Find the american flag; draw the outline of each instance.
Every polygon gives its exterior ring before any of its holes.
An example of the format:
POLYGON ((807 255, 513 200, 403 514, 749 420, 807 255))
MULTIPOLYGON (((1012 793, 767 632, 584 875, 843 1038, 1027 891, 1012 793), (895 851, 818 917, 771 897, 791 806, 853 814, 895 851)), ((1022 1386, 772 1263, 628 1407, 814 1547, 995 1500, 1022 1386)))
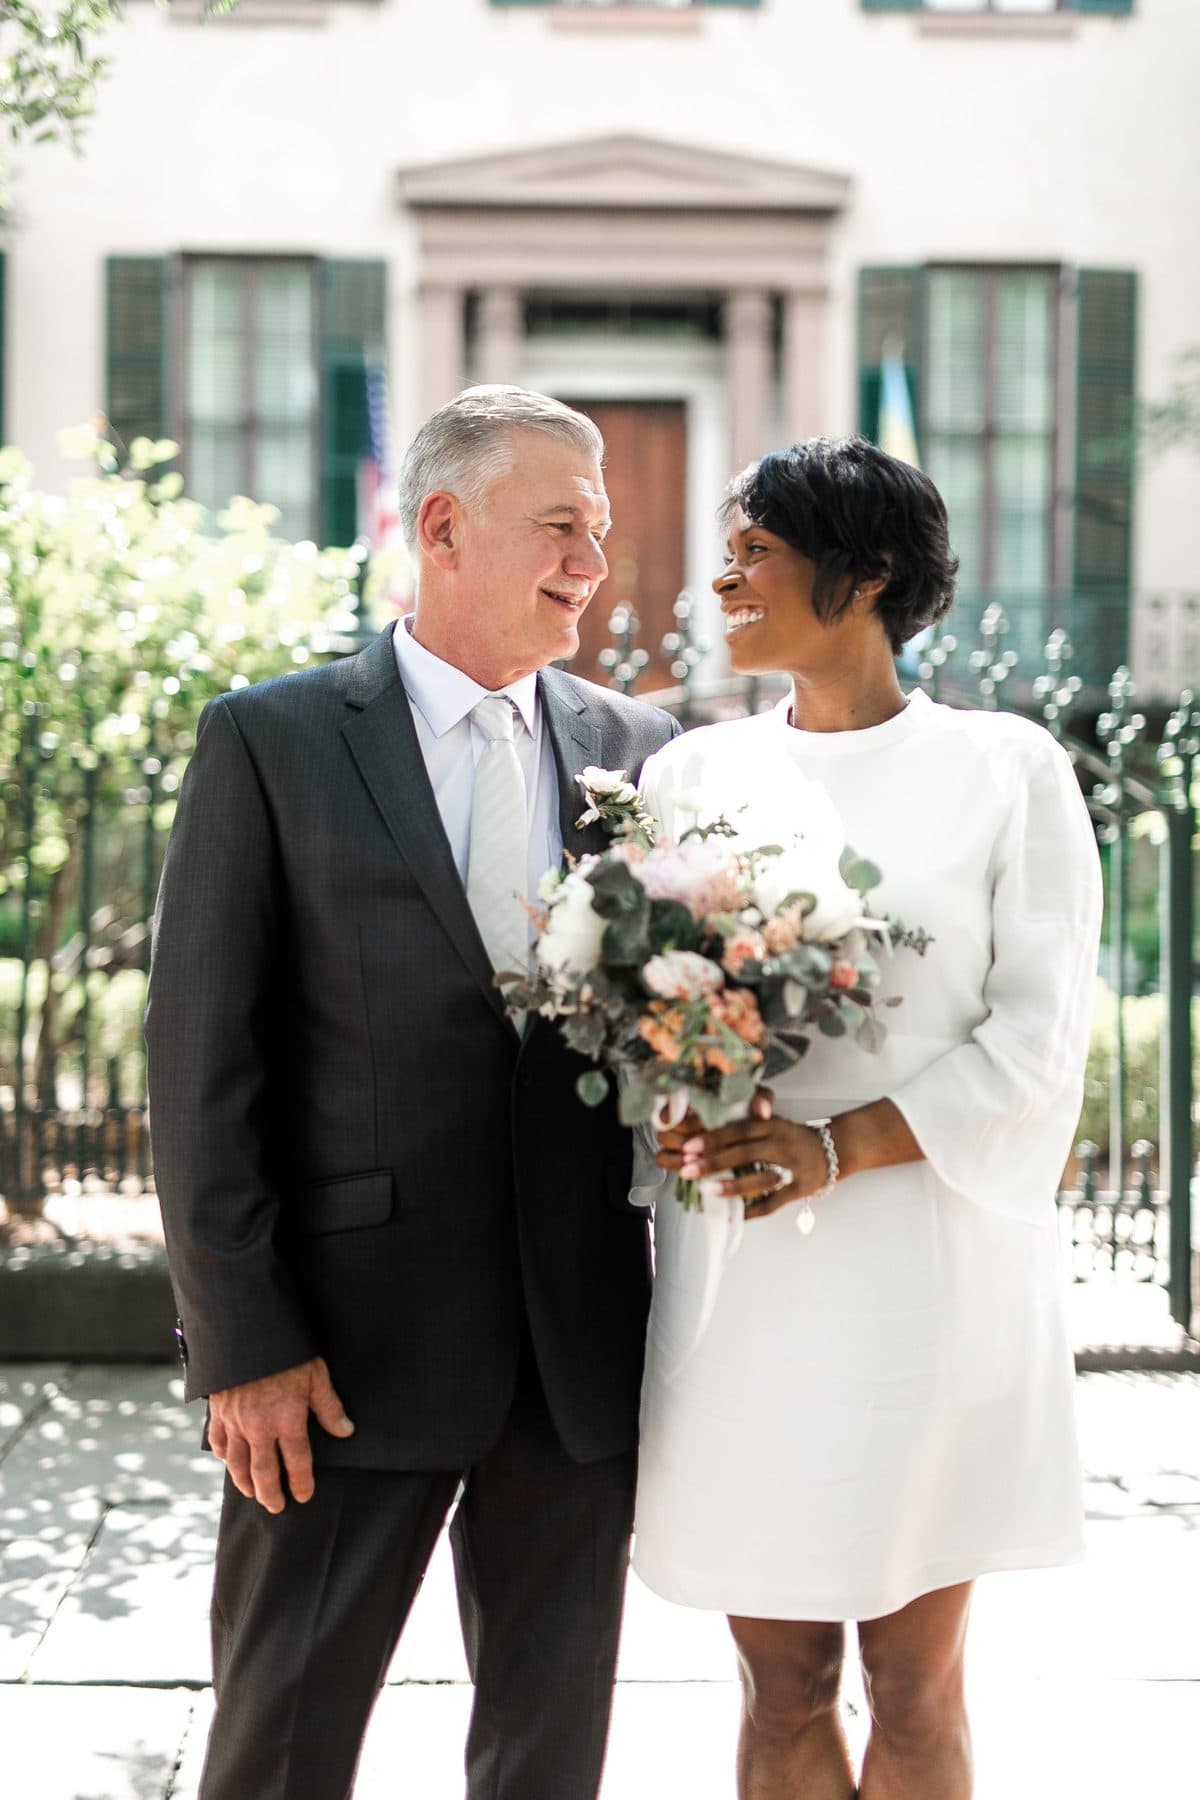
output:
POLYGON ((368 434, 368 442, 358 469, 357 491, 358 535, 372 554, 395 548, 399 541, 398 493, 392 455, 390 414, 386 366, 381 346, 368 353, 365 370, 368 434))

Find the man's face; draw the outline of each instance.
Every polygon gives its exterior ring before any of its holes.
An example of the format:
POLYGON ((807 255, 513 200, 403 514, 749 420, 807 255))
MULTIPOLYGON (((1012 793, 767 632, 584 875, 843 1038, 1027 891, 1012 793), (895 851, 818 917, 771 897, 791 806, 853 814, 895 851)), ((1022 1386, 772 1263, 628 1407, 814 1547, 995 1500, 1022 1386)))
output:
POLYGON ((601 545, 610 527, 609 506, 600 466, 585 454, 540 432, 518 431, 513 434, 513 466, 494 481, 481 508, 464 514, 453 587, 454 630, 464 654, 462 666, 485 666, 493 673, 489 686, 508 682, 579 650, 578 621, 608 571, 601 545))

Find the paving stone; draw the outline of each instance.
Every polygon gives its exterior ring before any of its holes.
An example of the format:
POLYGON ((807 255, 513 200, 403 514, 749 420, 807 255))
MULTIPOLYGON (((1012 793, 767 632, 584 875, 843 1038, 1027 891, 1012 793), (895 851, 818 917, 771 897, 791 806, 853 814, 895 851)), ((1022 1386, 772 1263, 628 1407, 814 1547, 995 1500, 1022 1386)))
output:
POLYGON ((200 1414, 171 1399, 169 1387, 160 1379, 157 1390, 145 1379, 150 1372, 118 1369, 82 1372, 50 1395, 49 1404, 12 1447, 2 1466, 4 1506, 26 1506, 33 1515, 73 1497, 91 1495, 105 1501, 168 1501, 179 1495, 217 1494, 223 1473, 215 1458, 200 1449, 200 1414))
POLYGON ((91 1541, 102 1519, 102 1509, 97 1502, 87 1520, 44 1524, 38 1535, 14 1536, 0 1544, 0 1681, 24 1679, 37 1648, 86 1559, 91 1541))
POLYGON ((78 1682, 89 1681, 149 1682, 208 1681, 211 1673, 208 1626, 216 1520, 214 1508, 204 1500, 183 1497, 168 1507, 121 1506, 110 1510, 81 1571, 67 1593, 31 1662, 31 1676, 34 1681, 78 1682))
POLYGON ((165 1800, 175 1771, 180 1746, 194 1700, 190 1692, 95 1688, 44 1688, 0 1685, 0 1727, 6 1800, 165 1800))
POLYGON ((60 1363, 45 1364, 0 1364, 0 1462, 7 1446, 33 1410, 43 1403, 50 1388, 61 1382, 67 1370, 67 1365, 60 1363))

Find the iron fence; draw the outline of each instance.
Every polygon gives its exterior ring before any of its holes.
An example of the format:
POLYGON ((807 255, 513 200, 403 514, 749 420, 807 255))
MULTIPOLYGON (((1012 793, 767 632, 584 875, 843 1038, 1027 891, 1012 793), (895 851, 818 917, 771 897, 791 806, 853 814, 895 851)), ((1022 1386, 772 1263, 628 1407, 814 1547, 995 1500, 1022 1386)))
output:
MULTIPOLYGON (((1098 657, 1118 639, 1093 632, 1081 662, 1062 624, 1039 640, 1036 666, 1029 657, 1033 625, 990 601, 973 622, 970 604, 954 632, 935 634, 908 663, 906 679, 955 704, 992 708, 1019 705, 1053 730, 1075 762, 1107 861, 1108 970, 1115 1001, 1106 1095, 1092 1137, 1081 1143, 1059 1198, 1067 1260, 1075 1281, 1111 1280, 1166 1289, 1173 1317, 1187 1330, 1192 1322, 1191 1189, 1193 1162, 1193 768, 1200 746, 1200 713, 1189 690, 1152 727, 1123 665, 1097 690, 1098 657), (1161 907, 1157 988, 1162 1024, 1152 1083, 1141 1073, 1142 1096, 1130 1092, 1131 1049, 1128 1035, 1131 846, 1149 819, 1152 823, 1161 907), (1137 1108, 1152 1100, 1148 1127, 1139 1133, 1137 1108), (1084 710, 1099 690, 1103 705, 1086 716, 1084 710)), ((83 739, 64 760, 61 745, 45 743, 36 706, 23 718, 15 752, 0 773, 0 864, 10 872, 9 892, 0 899, 0 1190, 11 1210, 36 1212, 52 1193, 90 1187, 128 1195, 148 1191, 152 1178, 140 1026, 154 897, 174 797, 191 744, 177 739, 123 758, 83 739), (48 821, 67 845, 51 875, 38 870, 38 843, 48 821)), ((729 676, 706 680, 694 601, 683 594, 662 647, 675 685, 644 696, 675 711, 685 726, 759 710, 782 693, 782 683, 729 676)), ((613 611, 604 666, 613 687, 636 692, 646 661, 636 612, 626 605, 613 611)), ((355 648, 353 635, 333 646, 338 653, 355 648)))

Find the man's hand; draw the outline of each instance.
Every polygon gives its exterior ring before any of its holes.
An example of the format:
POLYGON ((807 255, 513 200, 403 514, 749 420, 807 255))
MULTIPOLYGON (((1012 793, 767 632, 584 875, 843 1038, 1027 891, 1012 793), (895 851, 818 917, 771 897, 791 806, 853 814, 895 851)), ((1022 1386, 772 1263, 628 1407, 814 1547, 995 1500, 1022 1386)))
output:
POLYGON ((225 1462, 235 1486, 245 1497, 255 1499, 271 1514, 280 1513, 286 1505, 279 1465, 282 1458, 291 1497, 302 1503, 311 1499, 315 1488, 307 1424, 310 1409, 326 1432, 345 1439, 355 1431, 335 1391, 324 1359, 319 1357, 303 1364, 261 1379, 215 1392, 209 1396, 209 1439, 214 1454, 225 1462))

